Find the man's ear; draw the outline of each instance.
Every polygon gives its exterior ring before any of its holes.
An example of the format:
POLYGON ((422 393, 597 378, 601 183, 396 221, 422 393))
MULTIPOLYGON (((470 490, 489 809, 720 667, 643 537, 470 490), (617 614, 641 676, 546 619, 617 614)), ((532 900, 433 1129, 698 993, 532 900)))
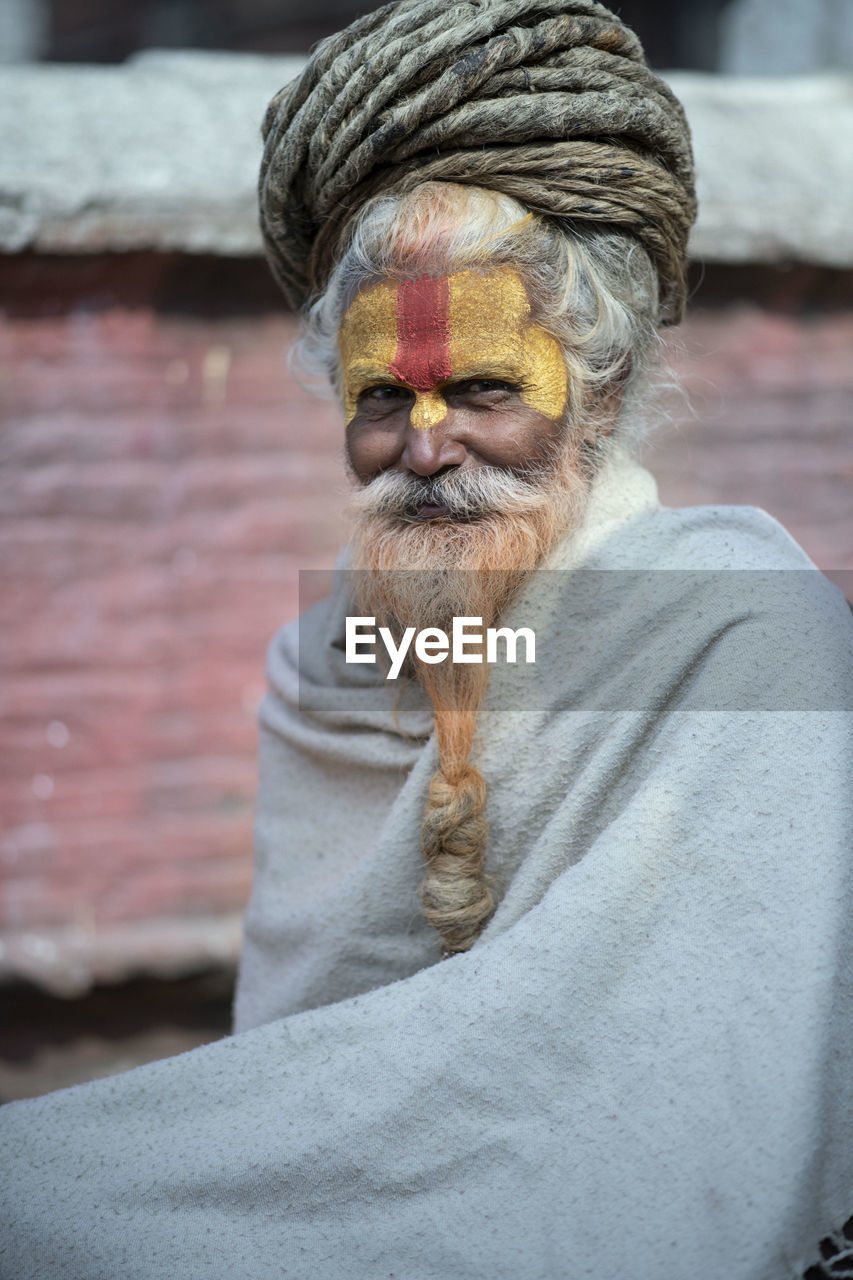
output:
POLYGON ((625 385, 628 374, 628 370, 589 398, 587 418, 589 425, 590 438, 585 441, 588 445, 595 445, 596 441, 609 436, 612 432, 623 401, 625 385))
POLYGON ((624 379, 608 388, 602 396, 598 398, 596 407, 597 411, 598 433, 602 436, 608 436, 612 431, 621 406, 624 394, 624 379))
POLYGON ((611 381, 599 391, 594 407, 594 414, 598 422, 598 435, 605 437, 611 434, 623 402, 625 389, 632 372, 632 357, 627 353, 621 366, 611 381))

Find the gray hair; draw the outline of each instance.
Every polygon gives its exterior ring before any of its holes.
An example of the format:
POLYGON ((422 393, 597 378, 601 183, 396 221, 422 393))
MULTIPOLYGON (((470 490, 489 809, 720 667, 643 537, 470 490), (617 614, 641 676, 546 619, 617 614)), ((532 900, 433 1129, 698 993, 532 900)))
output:
POLYGON ((657 272, 646 250, 632 234, 533 215, 512 197, 481 188, 444 183, 424 183, 407 194, 377 197, 361 210, 345 251, 330 277, 326 290, 307 307, 304 332, 293 353, 294 370, 326 378, 340 398, 342 382, 337 336, 346 311, 360 290, 383 279, 411 279, 425 274, 446 275, 466 269, 490 270, 507 264, 519 272, 528 292, 532 320, 558 339, 569 372, 571 422, 594 420, 596 401, 618 389, 623 396, 610 439, 631 449, 645 436, 645 408, 660 340, 658 332, 659 287, 657 272))

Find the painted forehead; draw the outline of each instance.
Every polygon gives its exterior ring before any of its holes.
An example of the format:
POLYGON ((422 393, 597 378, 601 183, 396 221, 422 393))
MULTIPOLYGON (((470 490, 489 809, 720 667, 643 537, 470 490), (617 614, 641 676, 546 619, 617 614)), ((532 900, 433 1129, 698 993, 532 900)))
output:
POLYGON ((556 339, 530 321, 530 306, 522 279, 509 267, 486 274, 466 270, 446 277, 424 277, 399 283, 390 281, 364 289, 356 298, 344 318, 339 337, 345 380, 347 422, 355 415, 360 394, 378 383, 397 382, 416 392, 411 424, 428 427, 441 419, 448 410, 439 391, 450 381, 484 376, 518 383, 522 399, 549 418, 559 418, 565 409, 567 385, 564 363, 556 339))

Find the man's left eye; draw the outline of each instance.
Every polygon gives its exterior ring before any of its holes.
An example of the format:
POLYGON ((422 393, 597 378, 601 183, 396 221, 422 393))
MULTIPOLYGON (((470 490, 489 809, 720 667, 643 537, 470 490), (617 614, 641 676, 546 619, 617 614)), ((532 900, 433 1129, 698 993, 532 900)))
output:
POLYGON ((509 393, 518 390, 517 386, 505 380, 481 378, 482 379, 472 379, 456 385, 455 390, 460 393, 483 394, 494 392, 502 392, 509 393))

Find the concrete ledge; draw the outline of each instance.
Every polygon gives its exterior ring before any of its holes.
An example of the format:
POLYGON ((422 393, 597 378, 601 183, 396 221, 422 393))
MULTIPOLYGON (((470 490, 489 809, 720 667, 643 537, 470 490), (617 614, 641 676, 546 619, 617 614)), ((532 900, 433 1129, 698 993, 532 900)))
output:
POLYGON ((141 975, 160 978, 182 977, 213 966, 236 965, 242 942, 242 915, 203 916, 175 919, 157 918, 90 930, 74 926, 41 927, 22 931, 6 931, 0 944, 0 982, 27 980, 55 995, 70 997, 84 994, 97 984, 122 981, 141 975))
POLYGON ((752 79, 681 73, 667 77, 686 108, 694 139, 700 214, 691 239, 691 257, 713 261, 746 262, 800 261, 835 267, 853 266, 853 76, 838 74, 780 78, 752 79))
MULTIPOLYGON (((259 125, 268 99, 301 68, 302 58, 255 55, 151 52, 118 67, 83 67, 47 64, 5 68, 0 90, 0 247, 3 251, 88 252, 152 249, 253 256, 261 251, 256 222, 255 187, 260 151, 259 125)), ((673 72, 668 78, 685 105, 695 134, 701 213, 691 245, 693 257, 722 262, 806 261, 836 267, 853 266, 853 77, 841 74, 759 80, 673 72)))
POLYGON ((79 67, 56 64, 5 67, 0 94, 0 246, 4 251, 89 252, 149 249, 241 255, 260 254, 255 192, 261 151, 260 124, 269 98, 300 70, 304 59, 207 53, 144 54, 119 67, 79 67))

